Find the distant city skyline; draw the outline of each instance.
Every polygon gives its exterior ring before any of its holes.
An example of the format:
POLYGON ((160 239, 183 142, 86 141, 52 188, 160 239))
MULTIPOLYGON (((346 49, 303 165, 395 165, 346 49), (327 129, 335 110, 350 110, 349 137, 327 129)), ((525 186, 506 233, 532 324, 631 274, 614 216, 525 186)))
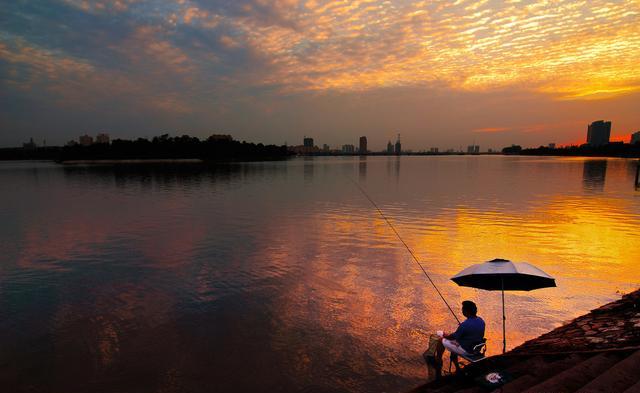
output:
MULTIPOLYGON (((549 142, 531 145, 526 147, 536 147, 545 145, 551 148, 575 145, 580 145, 585 143, 595 145, 611 142, 615 142, 636 143, 632 141, 639 139, 638 132, 633 132, 623 135, 612 135, 612 121, 597 120, 590 123, 587 128, 587 134, 585 140, 575 140, 568 143, 563 143, 549 142), (598 131, 601 142, 597 143, 590 142, 590 135, 592 126, 598 131)), ((478 152, 480 149, 475 144, 476 135, 474 135, 474 144, 465 146, 462 142, 459 146, 434 146, 434 144, 412 148, 406 148, 410 151, 429 151, 433 152, 443 149, 443 151, 465 151, 466 146, 466 153, 473 152, 478 152)), ((367 136, 359 136, 358 152, 364 143, 365 150, 378 152, 383 151, 389 151, 389 147, 390 139, 379 148, 373 150, 367 149, 368 143, 367 136)), ((65 144, 72 143, 89 144, 93 143, 94 138, 85 133, 77 138, 72 138, 65 143, 57 144, 61 146, 65 144)), ((330 144, 323 140, 322 145, 322 150, 344 150, 344 146, 339 143, 335 144, 330 144)), ((511 145, 523 145, 515 141, 504 146, 490 145, 492 146, 483 145, 481 151, 493 151, 511 145)), ((319 145, 316 145, 313 137, 309 137, 305 135, 301 146, 308 148, 316 146, 320 149, 319 145)), ((96 141, 102 141, 98 143, 108 143, 111 137, 109 133, 99 132, 96 136, 96 141)), ((188 135, 203 138, 218 134, 210 134, 202 136, 181 132, 169 133, 167 135, 176 136, 188 135)), ((34 146, 38 145, 33 136, 29 136, 29 142, 22 141, 22 145, 29 144, 34 146)), ((123 139, 149 138, 145 135, 131 138, 123 137, 123 139)), ((290 143, 286 141, 281 144, 300 145, 297 143, 290 143)), ((234 137, 230 134, 223 134, 227 137, 234 137)), ((262 141, 252 141, 250 142, 265 143, 262 141)), ((46 138, 42 141, 46 146, 46 138)), ((1 147, 17 147, 16 146, 0 146, 1 147)), ((392 146, 392 150, 396 150, 395 146, 392 146)), ((279 144, 277 141, 273 144, 279 144)))
MULTIPOLYGON (((400 134, 397 134, 395 145, 388 141, 386 147, 372 150, 368 149, 368 141, 367 136, 360 136, 358 140, 358 147, 352 144, 345 144, 332 147, 327 143, 322 143, 322 147, 315 143, 314 138, 305 135, 301 144, 291 144, 300 153, 336 152, 366 154, 370 152, 384 152, 388 154, 398 154, 405 151, 439 153, 441 147, 416 148, 418 149, 407 148, 403 149, 400 140, 400 134)), ((612 121, 597 120, 588 125, 585 141, 566 145, 583 145, 600 146, 611 142, 636 143, 640 142, 640 131, 629 134, 628 140, 610 138, 612 121)), ((77 141, 73 139, 69 140, 66 145, 78 144, 87 146, 96 143, 110 143, 110 135, 103 132, 97 134, 95 138, 87 134, 80 135, 77 141)), ((482 148, 474 143, 466 147, 466 154, 477 154, 481 152, 492 152, 499 151, 501 147, 486 147, 482 148)), ((22 146, 28 150, 39 146, 31 136, 28 142, 23 142, 22 146)), ((216 138, 233 139, 231 134, 212 134, 207 138, 216 138)), ((449 147, 442 148, 446 152, 465 152, 461 144, 458 149, 449 147)), ((555 149, 557 144, 550 141, 546 146, 551 149, 555 149)), ((46 146, 46 140, 43 140, 42 146, 46 146)), ((539 147, 537 146, 524 146, 528 147, 539 147)), ((285 141, 284 145, 289 144, 285 141)), ((182 136, 177 134, 173 136, 182 136)), ((518 145, 514 143, 512 146, 518 145)))
POLYGON ((84 134, 110 133, 112 139, 189 134, 203 139, 213 133, 233 134, 235 139, 277 144, 296 143, 304 134, 331 145, 358 144, 358 136, 367 135, 369 150, 382 150, 399 132, 410 149, 453 148, 474 144, 496 148, 516 143, 525 146, 576 144, 584 140, 584 126, 602 117, 612 121, 611 140, 627 140, 640 126, 640 84, 637 71, 640 54, 637 27, 640 3, 630 0, 617 2, 564 0, 552 3, 534 0, 518 2, 388 2, 346 3, 319 1, 232 2, 196 0, 46 0, 35 2, 4 2, 0 14, 0 78, 0 146, 20 146, 31 138, 57 146, 84 134))

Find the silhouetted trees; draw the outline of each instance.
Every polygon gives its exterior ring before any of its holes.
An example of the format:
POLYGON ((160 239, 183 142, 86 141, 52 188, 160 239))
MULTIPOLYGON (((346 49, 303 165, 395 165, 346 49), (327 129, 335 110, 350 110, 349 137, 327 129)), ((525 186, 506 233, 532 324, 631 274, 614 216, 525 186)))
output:
POLYGON ((640 144, 627 144, 620 142, 614 142, 605 145, 597 146, 586 145, 576 146, 572 146, 552 149, 544 146, 536 148, 524 149, 520 152, 515 154, 527 155, 546 156, 582 156, 605 157, 614 157, 635 158, 640 157, 640 144))
POLYGON ((522 152, 522 147, 518 145, 511 145, 513 146, 503 148, 502 151, 502 153, 507 155, 516 154, 520 154, 521 150, 522 152))
POLYGON ((76 145, 63 147, 58 161, 81 160, 99 160, 108 159, 112 160, 131 159, 201 159, 211 161, 249 160, 265 160, 285 158, 290 155, 285 146, 267 145, 242 142, 229 139, 209 138, 203 141, 187 135, 176 137, 170 137, 167 133, 150 139, 140 138, 133 140, 114 139, 111 144, 95 144, 87 146, 76 145))
POLYGON ((171 138, 167 133, 150 139, 140 138, 135 140, 115 139, 110 144, 104 143, 96 143, 86 146, 75 144, 61 147, 11 148, 0 148, 0 160, 30 160, 37 159, 62 161, 79 160, 113 160, 136 159, 200 159, 208 161, 244 161, 281 159, 292 155, 285 146, 257 144, 232 140, 229 135, 215 135, 204 140, 186 135, 171 138))
POLYGON ((62 148, 60 147, 48 146, 50 147, 40 147, 28 149, 18 147, 14 148, 0 148, 0 160, 56 160, 60 155, 62 148))

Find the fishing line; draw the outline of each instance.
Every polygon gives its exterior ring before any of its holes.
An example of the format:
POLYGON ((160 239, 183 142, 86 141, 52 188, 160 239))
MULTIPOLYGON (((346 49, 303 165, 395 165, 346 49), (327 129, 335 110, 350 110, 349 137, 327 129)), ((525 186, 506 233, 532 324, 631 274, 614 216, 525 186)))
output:
POLYGON ((444 297, 432 279, 411 249, 407 244, 402 238, 389 219, 385 215, 383 212, 373 200, 366 192, 356 181, 349 177, 348 177, 362 193, 371 203, 376 209, 381 216, 387 223, 404 246, 411 255, 424 274, 432 285, 440 297, 456 320, 460 325, 460 321, 449 304, 444 297))

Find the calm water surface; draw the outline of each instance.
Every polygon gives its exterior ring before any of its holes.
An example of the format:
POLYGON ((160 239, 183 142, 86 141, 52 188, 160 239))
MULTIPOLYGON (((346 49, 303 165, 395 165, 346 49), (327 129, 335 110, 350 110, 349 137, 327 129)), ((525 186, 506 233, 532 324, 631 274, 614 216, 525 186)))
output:
POLYGON ((55 392, 370 391, 406 391, 426 377, 421 358, 430 331, 455 329, 455 322, 408 254, 350 179, 359 182, 392 220, 454 306, 466 298, 476 301, 487 323, 490 353, 501 351, 501 310, 499 293, 457 287, 449 278, 468 265, 499 257, 534 263, 557 279, 558 288, 507 293, 508 347, 513 347, 640 285, 638 254, 640 247, 640 191, 634 190, 635 160, 461 156, 457 157, 391 157, 294 159, 287 162, 232 164, 213 168, 140 166, 134 167, 59 166, 49 163, 0 162, 0 385, 4 391, 55 392))

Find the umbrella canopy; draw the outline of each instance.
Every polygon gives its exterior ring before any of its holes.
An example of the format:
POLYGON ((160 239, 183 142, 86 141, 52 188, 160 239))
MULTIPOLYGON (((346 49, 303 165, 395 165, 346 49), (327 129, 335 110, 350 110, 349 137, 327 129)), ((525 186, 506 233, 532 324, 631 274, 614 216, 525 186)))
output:
POLYGON ((503 259, 495 259, 484 263, 473 265, 463 270, 454 276, 452 280, 461 286, 470 287, 486 290, 513 290, 530 291, 535 289, 551 287, 556 287, 555 280, 550 276, 541 270, 534 266, 525 262, 513 262, 503 259))
POLYGON ((503 332, 503 353, 506 352, 506 321, 504 299, 504 290, 511 291, 517 290, 524 291, 530 291, 535 289, 551 287, 556 287, 555 279, 533 265, 523 262, 518 263, 503 259, 495 259, 484 263, 473 265, 463 270, 451 278, 457 285, 493 291, 498 290, 502 292, 503 332))

